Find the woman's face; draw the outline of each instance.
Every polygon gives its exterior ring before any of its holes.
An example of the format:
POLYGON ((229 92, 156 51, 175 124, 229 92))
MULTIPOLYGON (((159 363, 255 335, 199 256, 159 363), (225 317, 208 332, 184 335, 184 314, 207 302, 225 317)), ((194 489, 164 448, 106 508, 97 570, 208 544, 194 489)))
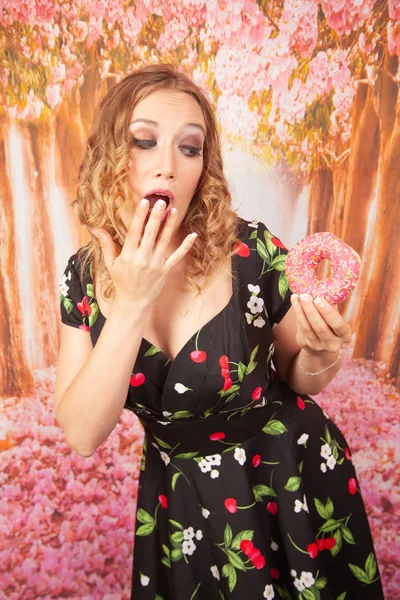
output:
MULTIPOLYGON (((128 177, 128 181, 132 194, 132 204, 127 214, 123 216, 124 223, 128 227, 134 211, 141 199, 147 196, 156 189, 171 192, 173 196, 169 203, 166 213, 174 207, 179 211, 174 230, 177 230, 182 222, 195 192, 203 169, 203 149, 206 126, 201 107, 189 94, 168 89, 154 92, 136 105, 131 118, 130 131, 133 137, 128 177)), ((150 207, 154 206, 152 201, 150 207)))

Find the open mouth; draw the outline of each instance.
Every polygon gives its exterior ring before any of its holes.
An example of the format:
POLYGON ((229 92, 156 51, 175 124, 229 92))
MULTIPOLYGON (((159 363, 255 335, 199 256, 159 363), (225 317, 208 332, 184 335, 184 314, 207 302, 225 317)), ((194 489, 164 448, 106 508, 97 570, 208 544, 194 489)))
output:
POLYGON ((155 204, 158 200, 162 200, 166 202, 166 207, 167 209, 171 201, 169 197, 168 196, 163 194, 155 193, 156 194, 151 194, 147 196, 146 197, 149 202, 149 209, 151 210, 153 209, 155 204))

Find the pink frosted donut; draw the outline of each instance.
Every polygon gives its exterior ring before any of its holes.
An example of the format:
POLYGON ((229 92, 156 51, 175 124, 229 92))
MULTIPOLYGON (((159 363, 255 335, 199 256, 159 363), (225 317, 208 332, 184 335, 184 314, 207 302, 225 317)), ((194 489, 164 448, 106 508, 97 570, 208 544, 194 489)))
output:
POLYGON ((289 285, 292 291, 299 294, 308 293, 314 298, 322 295, 331 305, 335 305, 343 301, 351 292, 359 280, 361 268, 361 259, 356 251, 330 232, 321 232, 307 236, 301 240, 288 252, 285 269, 289 285), (316 267, 324 258, 331 261, 331 272, 329 277, 321 280, 316 273, 316 267))

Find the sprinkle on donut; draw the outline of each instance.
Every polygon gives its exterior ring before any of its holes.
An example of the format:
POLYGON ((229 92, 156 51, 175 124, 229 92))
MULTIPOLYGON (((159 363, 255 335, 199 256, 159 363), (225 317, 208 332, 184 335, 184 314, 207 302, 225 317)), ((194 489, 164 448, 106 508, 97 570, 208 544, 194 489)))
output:
POLYGON ((289 252, 287 256, 285 268, 289 285, 292 291, 299 294, 306 293, 310 294, 313 298, 317 296, 323 296, 330 305, 335 305, 343 301, 352 291, 359 280, 361 269, 361 259, 356 251, 330 232, 321 232, 307 236, 298 242, 289 252), (324 259, 331 260, 331 273, 329 277, 323 280, 319 279, 316 273, 317 266, 324 259))

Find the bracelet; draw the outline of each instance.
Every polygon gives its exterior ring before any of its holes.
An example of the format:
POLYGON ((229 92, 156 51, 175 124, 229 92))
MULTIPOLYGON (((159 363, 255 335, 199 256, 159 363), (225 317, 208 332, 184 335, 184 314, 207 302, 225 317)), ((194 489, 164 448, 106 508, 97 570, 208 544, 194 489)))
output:
POLYGON ((307 375, 309 375, 313 376, 318 375, 324 372, 332 367, 337 364, 341 357, 341 349, 340 347, 339 354, 339 355, 335 362, 330 365, 322 370, 318 372, 314 373, 309 372, 304 369, 299 362, 299 366, 302 372, 303 372, 307 375))

